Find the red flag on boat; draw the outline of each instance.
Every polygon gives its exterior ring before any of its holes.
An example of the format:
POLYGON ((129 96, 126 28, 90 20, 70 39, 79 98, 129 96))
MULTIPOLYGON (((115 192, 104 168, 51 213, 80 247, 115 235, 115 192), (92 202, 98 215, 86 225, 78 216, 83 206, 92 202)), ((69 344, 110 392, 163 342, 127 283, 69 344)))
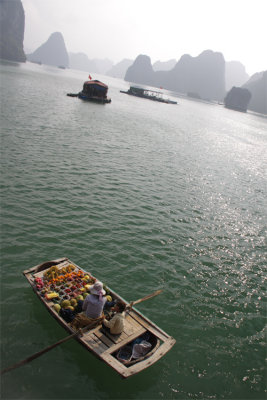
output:
POLYGON ((89 79, 92 80, 92 78, 90 74, 89 75, 89 79))

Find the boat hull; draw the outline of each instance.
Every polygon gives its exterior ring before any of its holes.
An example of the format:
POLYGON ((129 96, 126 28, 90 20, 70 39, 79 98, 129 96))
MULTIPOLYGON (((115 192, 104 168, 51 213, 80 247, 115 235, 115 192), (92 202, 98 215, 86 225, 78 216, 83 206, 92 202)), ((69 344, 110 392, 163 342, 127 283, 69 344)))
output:
POLYGON ((111 99, 109 98, 104 98, 93 96, 87 96, 87 95, 80 92, 77 97, 81 99, 81 100, 95 102, 95 103, 104 104, 111 103, 111 99))
MULTIPOLYGON (((159 97, 151 95, 148 95, 131 92, 130 90, 126 91, 121 90, 120 93, 122 93, 127 94, 132 96, 146 99, 150 100, 167 104, 177 104, 177 102, 172 100, 163 98, 164 97, 159 97)), ((158 93, 157 91, 156 93, 158 93)))
MULTIPOLYGON (((172 348, 175 343, 174 339, 134 308, 127 307, 126 311, 124 331, 119 335, 112 335, 102 330, 102 326, 99 325, 90 330, 86 331, 82 336, 75 336, 75 339, 80 343, 88 350, 111 367, 124 378, 127 378, 142 371, 156 362, 172 348), (127 346, 132 346, 136 339, 150 336, 152 345, 151 349, 145 356, 123 362, 118 357, 118 353, 127 346)), ((74 273, 80 273, 89 274, 65 257, 60 259, 46 262, 24 271, 23 273, 38 297, 42 302, 53 317, 71 334, 75 333, 74 329, 59 314, 54 308, 55 300, 48 299, 42 295, 36 284, 36 278, 42 279, 49 269, 55 265, 59 271, 70 265, 75 267, 74 273)), ((108 288, 113 300, 121 300, 128 304, 124 299, 115 292, 108 288)))

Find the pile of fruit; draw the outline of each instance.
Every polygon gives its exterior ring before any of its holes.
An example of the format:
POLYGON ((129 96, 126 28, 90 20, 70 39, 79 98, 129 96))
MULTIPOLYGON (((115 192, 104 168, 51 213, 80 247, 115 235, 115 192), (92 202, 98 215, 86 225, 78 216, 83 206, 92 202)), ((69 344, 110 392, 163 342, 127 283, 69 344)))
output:
MULTIPOLYGON (((44 273, 43 278, 37 277, 35 279, 35 286, 41 296, 46 298, 47 300, 51 300, 55 303, 53 307, 58 313, 61 308, 68 309, 75 311, 79 300, 83 300, 89 294, 90 288, 96 281, 96 279, 88 273, 86 273, 78 269, 74 265, 70 264, 65 268, 60 269, 56 266, 52 266, 49 270, 44 273)), ((104 286, 107 296, 107 300, 111 301, 110 291, 104 286)))

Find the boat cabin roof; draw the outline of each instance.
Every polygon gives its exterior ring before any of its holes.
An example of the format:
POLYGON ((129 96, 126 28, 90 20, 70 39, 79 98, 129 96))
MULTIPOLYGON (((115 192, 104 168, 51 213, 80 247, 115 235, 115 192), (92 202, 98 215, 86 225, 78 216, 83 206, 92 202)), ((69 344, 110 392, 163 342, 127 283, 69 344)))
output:
POLYGON ((97 80, 90 80, 85 82, 84 81, 84 86, 88 87, 91 86, 89 87, 94 87, 101 90, 102 89, 108 90, 108 86, 102 82, 97 80))
POLYGON ((158 96, 162 96, 162 92, 152 90, 144 88, 137 87, 131 86, 130 87, 130 91, 142 94, 158 96))

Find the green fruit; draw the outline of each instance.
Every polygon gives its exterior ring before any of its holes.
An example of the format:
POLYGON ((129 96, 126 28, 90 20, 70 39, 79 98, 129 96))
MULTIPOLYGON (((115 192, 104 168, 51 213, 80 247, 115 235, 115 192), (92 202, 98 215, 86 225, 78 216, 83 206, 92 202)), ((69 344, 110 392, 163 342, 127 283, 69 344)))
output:
POLYGON ((61 304, 62 309, 63 308, 66 308, 71 305, 70 301, 68 300, 63 300, 61 304))
POLYGON ((70 301, 71 305, 75 307, 77 304, 77 300, 75 299, 71 299, 70 301))
POLYGON ((83 292, 83 299, 85 299, 88 295, 89 294, 85 292, 84 294, 83 292))
POLYGON ((83 300, 83 296, 82 295, 78 295, 76 298, 77 302, 79 300, 83 300))
POLYGON ((56 303, 58 304, 54 304, 53 307, 56 312, 59 313, 59 312, 61 308, 60 304, 56 303))

